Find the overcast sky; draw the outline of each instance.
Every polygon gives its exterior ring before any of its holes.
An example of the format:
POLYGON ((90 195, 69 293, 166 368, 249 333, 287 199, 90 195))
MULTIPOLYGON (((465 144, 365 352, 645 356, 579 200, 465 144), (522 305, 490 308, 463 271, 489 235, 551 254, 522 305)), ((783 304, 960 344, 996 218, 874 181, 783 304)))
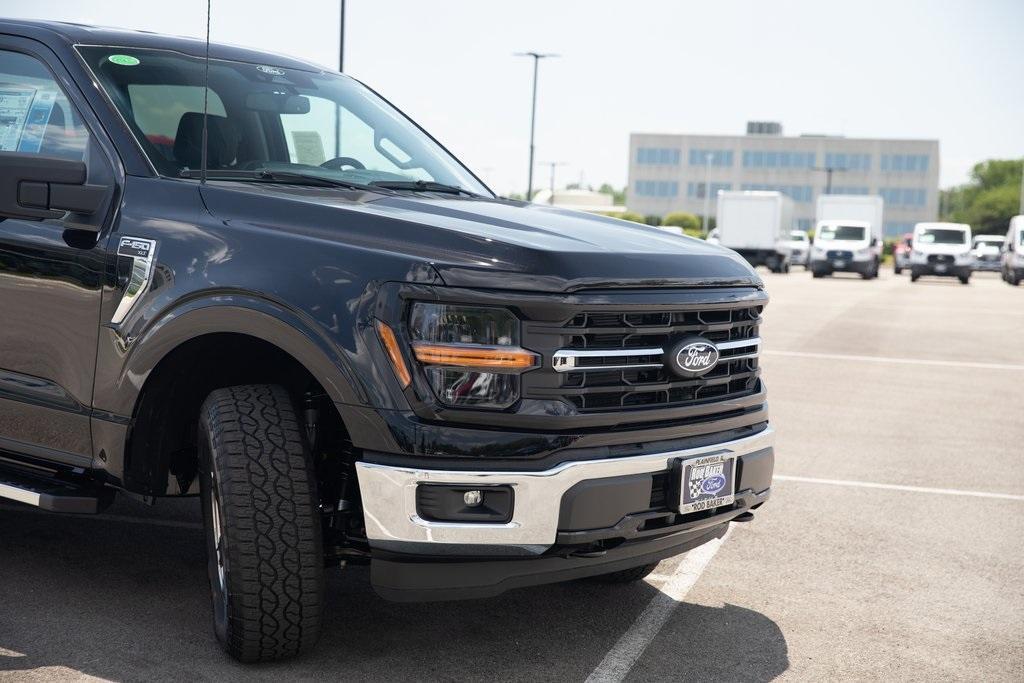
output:
MULTIPOLYGON (((626 183, 629 132, 742 133, 747 119, 781 121, 787 134, 836 133, 849 136, 926 138, 940 140, 942 186, 964 182, 973 163, 990 157, 1024 157, 1024 0, 855 0, 764 1, 606 0, 348 0, 346 71, 378 90, 430 131, 502 194, 526 189, 531 66, 528 60, 511 56, 514 51, 549 51, 563 56, 541 64, 537 138, 537 161, 560 161, 558 185, 571 181, 626 183)), ((212 39, 294 55, 337 68, 339 0, 213 0, 212 39)), ((63 20, 198 36, 205 31, 205 0, 144 1, 106 0, 1 0, 0 15, 63 20)), ((535 183, 547 185, 548 169, 538 166, 535 183)))

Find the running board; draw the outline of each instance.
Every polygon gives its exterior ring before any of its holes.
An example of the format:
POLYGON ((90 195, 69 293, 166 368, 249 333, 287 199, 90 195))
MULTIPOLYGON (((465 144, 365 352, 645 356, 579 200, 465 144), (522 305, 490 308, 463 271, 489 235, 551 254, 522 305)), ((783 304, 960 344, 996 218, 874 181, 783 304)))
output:
POLYGON ((79 483, 69 480, 52 478, 17 468, 0 466, 0 499, 12 500, 52 512, 87 514, 95 514, 107 506, 113 498, 114 491, 85 480, 79 483))

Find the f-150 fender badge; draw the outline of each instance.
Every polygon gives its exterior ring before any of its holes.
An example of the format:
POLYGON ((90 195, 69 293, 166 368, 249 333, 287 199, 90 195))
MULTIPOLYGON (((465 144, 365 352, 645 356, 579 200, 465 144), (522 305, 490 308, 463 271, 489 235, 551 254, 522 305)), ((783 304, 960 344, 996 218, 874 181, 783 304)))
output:
POLYGON ((156 242, 152 240, 127 236, 119 237, 117 255, 119 262, 122 258, 131 259, 129 279, 121 300, 111 320, 112 324, 119 324, 123 322, 142 295, 147 289, 152 275, 156 242))

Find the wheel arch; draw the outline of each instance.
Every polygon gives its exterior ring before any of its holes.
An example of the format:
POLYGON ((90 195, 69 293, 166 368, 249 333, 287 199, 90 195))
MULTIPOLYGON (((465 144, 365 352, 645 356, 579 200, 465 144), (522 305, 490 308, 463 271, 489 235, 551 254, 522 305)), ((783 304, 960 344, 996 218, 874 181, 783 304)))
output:
POLYGON ((129 345, 114 381, 97 393, 96 406, 112 415, 130 417, 120 448, 107 443, 107 452, 120 454, 106 462, 106 469, 130 491, 147 495, 178 495, 195 493, 195 427, 203 399, 214 389, 237 384, 271 383, 284 385, 297 403, 306 396, 319 401, 326 422, 344 434, 344 426, 335 403, 367 403, 364 387, 356 381, 342 350, 296 313, 272 302, 252 297, 221 296, 216 299, 193 300, 162 317, 129 345))

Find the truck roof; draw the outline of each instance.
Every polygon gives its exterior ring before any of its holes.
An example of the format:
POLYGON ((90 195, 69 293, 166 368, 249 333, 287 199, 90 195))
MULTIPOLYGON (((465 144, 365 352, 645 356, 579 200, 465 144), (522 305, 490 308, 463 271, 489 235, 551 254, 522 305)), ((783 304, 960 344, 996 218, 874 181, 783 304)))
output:
POLYGON ((857 220, 853 219, 823 219, 818 221, 817 225, 840 225, 854 227, 861 227, 868 228, 872 227, 872 223, 868 221, 857 220))
POLYGON ((947 222, 922 222, 915 224, 915 232, 924 229, 945 229, 970 230, 970 226, 967 224, 962 224, 947 222))
MULTIPOLYGON (((72 47, 76 45, 107 45, 116 47, 170 50, 201 58, 206 55, 206 42, 200 39, 178 36, 170 36, 144 31, 99 27, 65 22, 10 19, 0 17, 0 32, 24 36, 39 41, 53 48, 57 45, 72 47)), ((247 62, 316 72, 325 71, 325 67, 298 59, 231 45, 210 42, 210 58, 247 62)))

